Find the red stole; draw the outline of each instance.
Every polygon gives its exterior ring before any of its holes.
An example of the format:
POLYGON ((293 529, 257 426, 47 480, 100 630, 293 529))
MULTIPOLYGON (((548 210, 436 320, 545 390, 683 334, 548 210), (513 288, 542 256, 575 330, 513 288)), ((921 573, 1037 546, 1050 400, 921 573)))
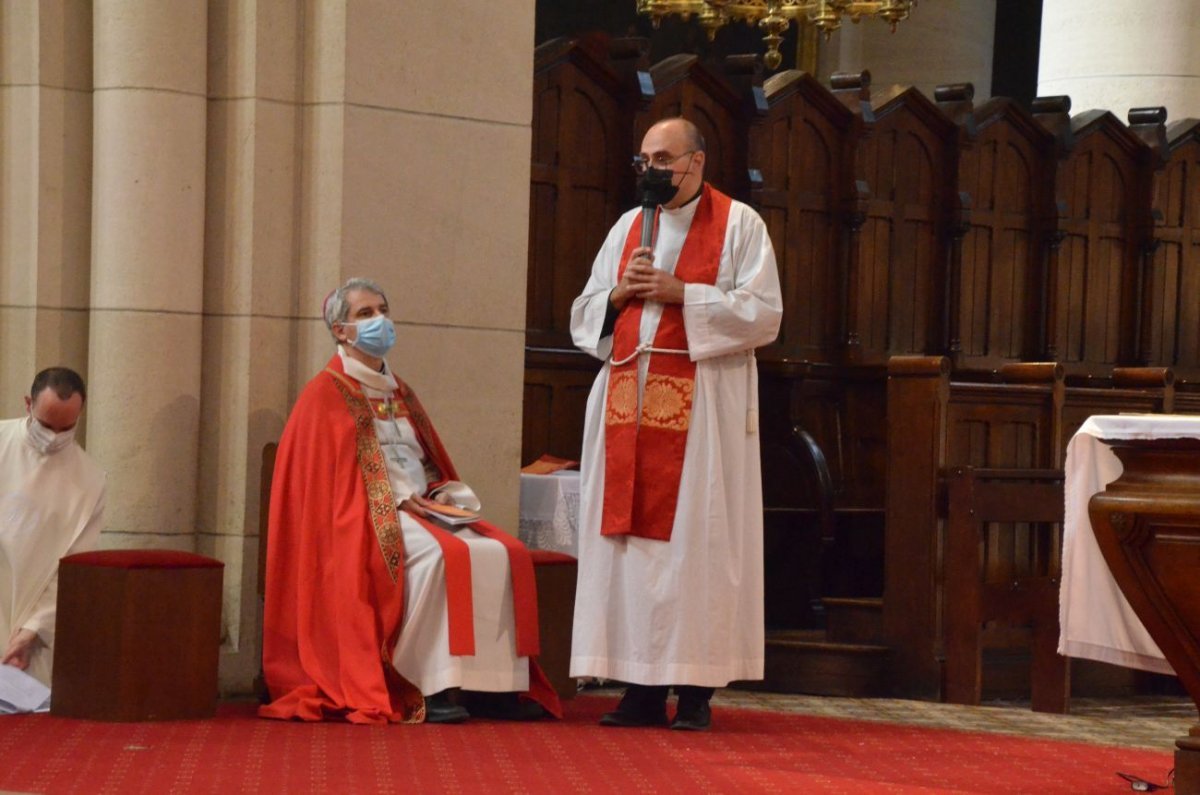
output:
MULTIPOLYGON (((635 298, 622 310, 615 322, 605 415, 605 475, 602 535, 631 535, 669 542, 676 512, 693 399, 696 365, 686 353, 649 353, 648 373, 638 414, 638 356, 629 357, 637 348, 644 301, 635 298)), ((725 239, 731 199, 706 183, 673 274, 686 283, 715 284, 725 239)), ((688 344, 681 304, 665 304, 652 347, 687 352, 688 344)), ((622 278, 633 250, 640 245, 640 227, 632 223, 626 242, 617 279, 622 278)))

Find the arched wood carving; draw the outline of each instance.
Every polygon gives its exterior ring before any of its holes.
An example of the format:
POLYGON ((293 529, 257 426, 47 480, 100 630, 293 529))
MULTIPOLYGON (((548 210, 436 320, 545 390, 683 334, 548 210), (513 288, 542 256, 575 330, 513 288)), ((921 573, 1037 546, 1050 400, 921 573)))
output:
POLYGON ((1050 273, 1048 323, 1049 357, 1067 364, 1069 374, 1106 374, 1114 365, 1132 363, 1136 355, 1136 306, 1139 269, 1138 232, 1147 227, 1142 218, 1149 212, 1149 175, 1144 167, 1150 152, 1111 112, 1091 111, 1072 118, 1073 148, 1058 168, 1057 193, 1066 205, 1066 216, 1059 221, 1063 237, 1050 273))
POLYGON ((535 54, 527 319, 527 341, 531 346, 570 348, 569 313, 571 302, 586 282, 595 254, 612 224, 631 201, 633 177, 628 164, 632 148, 632 118, 636 95, 604 59, 603 40, 555 40, 539 47, 535 54))
POLYGON ((1200 380, 1200 300, 1195 300, 1200 294, 1200 120, 1186 119, 1171 126, 1168 131, 1169 158, 1165 167, 1156 173, 1154 205, 1156 220, 1153 251, 1145 278, 1147 310, 1143 325, 1146 336, 1142 346, 1146 360, 1174 367, 1180 380, 1194 383, 1200 380))
POLYGON ((838 212, 852 177, 847 171, 847 149, 852 143, 853 115, 813 78, 801 72, 791 71, 775 75, 763 85, 768 105, 767 117, 750 131, 750 157, 761 173, 761 184, 752 191, 752 199, 768 227, 776 253, 787 313, 777 342, 759 353, 762 359, 798 360, 828 362, 834 347, 839 297, 838 271, 834 264, 839 261, 838 212))
POLYGON ((876 109, 873 133, 862 140, 859 156, 859 170, 870 191, 857 266, 850 296, 856 334, 861 344, 863 361, 882 361, 887 355, 918 353, 944 348, 946 263, 945 214, 950 206, 954 175, 948 150, 958 130, 927 97, 910 88, 876 109))
POLYGON ((988 370, 1009 362, 1036 357, 1040 316, 1042 223, 1049 217, 1053 190, 1054 138, 1014 101, 1002 98, 987 102, 975 115, 976 129, 974 144, 964 148, 959 157, 958 190, 970 197, 969 219, 962 243, 957 295, 951 295, 957 338, 950 341, 958 369, 988 370))

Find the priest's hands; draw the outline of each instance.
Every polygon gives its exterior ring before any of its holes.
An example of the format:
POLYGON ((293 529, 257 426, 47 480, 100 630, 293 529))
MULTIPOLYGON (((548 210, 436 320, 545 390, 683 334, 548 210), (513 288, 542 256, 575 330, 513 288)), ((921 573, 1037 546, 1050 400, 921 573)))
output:
POLYGON ((36 632, 22 628, 13 633, 3 656, 0 660, 0 664, 10 665, 22 670, 27 669, 30 660, 30 656, 38 639, 36 632))
POLYGON ((653 254, 650 248, 640 247, 633 250, 630 261, 620 281, 610 294, 610 301, 617 310, 621 310, 633 297, 665 303, 683 303, 685 283, 672 275, 653 267, 653 254))
POLYGON ((421 517, 428 517, 426 506, 433 504, 450 504, 451 500, 451 496, 443 492, 439 492, 431 499, 415 494, 406 499, 399 504, 400 510, 406 510, 415 515, 421 517))

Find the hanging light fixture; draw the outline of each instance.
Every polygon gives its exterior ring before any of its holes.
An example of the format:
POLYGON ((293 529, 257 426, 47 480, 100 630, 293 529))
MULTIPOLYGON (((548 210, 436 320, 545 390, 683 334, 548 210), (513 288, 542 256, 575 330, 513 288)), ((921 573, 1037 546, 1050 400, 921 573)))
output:
POLYGON ((918 0, 637 0, 637 12, 650 17, 656 29, 666 16, 678 16, 686 20, 694 17, 706 31, 711 41, 717 30, 733 20, 756 25, 763 30, 767 51, 764 56, 764 64, 771 70, 778 68, 782 59, 779 47, 792 20, 804 20, 825 34, 826 39, 841 26, 844 15, 856 24, 864 17, 878 18, 888 23, 894 32, 897 23, 907 18, 918 0))

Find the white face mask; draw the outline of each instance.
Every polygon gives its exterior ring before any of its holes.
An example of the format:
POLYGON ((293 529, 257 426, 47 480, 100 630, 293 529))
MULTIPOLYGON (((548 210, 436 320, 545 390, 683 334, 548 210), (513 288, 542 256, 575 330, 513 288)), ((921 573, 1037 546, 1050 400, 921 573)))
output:
POLYGON ((28 421, 27 432, 31 444, 41 453, 45 455, 56 453, 68 446, 74 440, 76 429, 72 428, 66 431, 56 433, 42 424, 35 418, 30 416, 28 421))

